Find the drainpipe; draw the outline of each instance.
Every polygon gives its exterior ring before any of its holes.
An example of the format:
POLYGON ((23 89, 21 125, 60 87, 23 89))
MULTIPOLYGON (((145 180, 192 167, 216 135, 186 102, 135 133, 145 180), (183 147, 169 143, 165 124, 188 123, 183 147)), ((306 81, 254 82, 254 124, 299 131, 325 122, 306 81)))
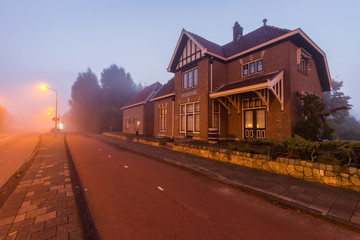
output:
POLYGON ((171 137, 173 140, 174 136, 174 128, 175 120, 174 118, 175 114, 174 109, 175 99, 173 96, 172 101, 172 132, 171 137))
POLYGON ((210 93, 214 92, 213 91, 213 57, 211 57, 210 62, 210 93))
MULTIPOLYGON (((214 92, 213 91, 213 57, 211 57, 210 60, 210 93, 214 92)), ((214 108, 213 103, 213 99, 211 100, 212 104, 211 106, 212 110, 211 118, 212 120, 212 125, 211 127, 215 126, 214 125, 213 106, 214 108)))

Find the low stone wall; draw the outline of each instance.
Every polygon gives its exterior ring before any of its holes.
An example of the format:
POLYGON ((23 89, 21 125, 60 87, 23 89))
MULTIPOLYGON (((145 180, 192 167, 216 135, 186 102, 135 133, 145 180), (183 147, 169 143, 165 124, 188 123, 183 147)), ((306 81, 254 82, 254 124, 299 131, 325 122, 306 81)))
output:
POLYGON ((112 137, 117 138, 124 140, 127 140, 127 136, 126 135, 122 135, 114 133, 108 132, 104 132, 103 135, 112 137))
POLYGON ((227 162, 239 165, 263 170, 275 173, 289 176, 339 187, 360 191, 360 169, 354 168, 347 168, 336 165, 329 165, 316 163, 300 160, 285 158, 280 158, 272 159, 271 157, 264 155, 260 155, 240 152, 203 146, 197 146, 181 143, 173 144, 173 150, 219 161, 227 162))

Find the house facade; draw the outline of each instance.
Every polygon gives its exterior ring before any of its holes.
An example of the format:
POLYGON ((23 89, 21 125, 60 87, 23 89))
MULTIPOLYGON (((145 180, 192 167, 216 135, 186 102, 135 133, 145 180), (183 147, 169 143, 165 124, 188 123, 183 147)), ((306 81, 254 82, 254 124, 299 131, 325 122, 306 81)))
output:
MULTIPOLYGON (((221 139, 260 138, 274 138, 281 139, 285 136, 292 136, 302 118, 301 103, 296 96, 296 92, 313 93, 321 96, 323 91, 329 91, 331 87, 331 80, 325 53, 300 29, 292 30, 283 29, 267 25, 265 19, 261 27, 243 36, 243 28, 236 22, 233 28, 233 40, 227 44, 220 46, 186 30, 182 30, 167 71, 174 73, 175 77, 174 84, 174 137, 180 138, 190 136, 196 139, 207 140, 209 128, 217 129, 221 139)), ((155 114, 155 125, 157 120, 155 114)))
MULTIPOLYGON (((221 46, 206 39, 183 29, 178 40, 167 70, 175 76, 149 98, 148 112, 152 106, 153 117, 152 121, 149 112, 147 118, 143 118, 144 124, 153 125, 153 131, 139 131, 139 133, 150 134, 161 137, 182 138, 190 137, 194 139, 207 140, 209 131, 217 131, 220 139, 267 138, 281 139, 284 137, 293 136, 298 125, 302 119, 301 102, 296 96, 296 92, 307 93, 313 93, 321 96, 323 91, 328 91, 332 88, 329 70, 325 53, 300 29, 290 30, 267 25, 266 19, 262 26, 255 30, 244 35, 242 27, 236 22, 233 28, 233 37, 231 42, 221 46)), ((129 111, 141 112, 146 110, 134 109, 141 105, 133 103, 124 108, 124 132, 134 132, 131 128, 131 122, 126 126, 126 115, 131 119, 129 111)))
POLYGON ((123 110, 123 131, 124 133, 146 135, 154 135, 154 103, 149 101, 154 95, 163 85, 157 82, 145 88, 141 91, 123 107, 120 109, 123 110))

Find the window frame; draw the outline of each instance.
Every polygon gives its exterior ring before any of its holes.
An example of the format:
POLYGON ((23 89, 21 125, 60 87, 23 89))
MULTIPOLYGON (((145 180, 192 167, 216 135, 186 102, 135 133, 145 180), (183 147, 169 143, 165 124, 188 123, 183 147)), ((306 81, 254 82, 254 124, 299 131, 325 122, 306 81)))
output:
POLYGON ((198 87, 198 68, 196 67, 191 69, 190 69, 182 73, 182 90, 184 91, 198 87), (196 71, 196 75, 195 73, 196 71), (191 82, 191 84, 189 83, 191 82), (191 81, 190 80, 191 78, 191 81))
POLYGON ((263 58, 259 58, 252 61, 250 61, 241 65, 241 73, 242 77, 245 77, 257 74, 257 73, 264 72, 264 63, 263 58), (254 64, 254 72, 251 71, 252 68, 251 67, 252 64, 254 64), (259 70, 259 66, 261 66, 261 70, 259 70), (259 64, 261 61, 261 65, 259 64))
POLYGON ((195 133, 200 133, 200 102, 198 101, 196 102, 186 103, 180 104, 180 125, 179 129, 180 133, 188 133, 186 132, 195 133), (188 130, 188 118, 192 117, 192 130, 188 130), (192 105, 192 110, 191 112, 189 111, 188 113, 188 105, 192 105), (184 117, 184 122, 185 126, 183 126, 183 119, 184 117), (196 119, 198 118, 198 125, 195 123, 197 123, 196 119), (198 110, 196 107, 197 103, 198 105, 198 110), (184 106, 184 111, 182 111, 182 109, 184 106))
POLYGON ((161 107, 160 110, 160 132, 166 132, 167 128, 167 107, 161 107))

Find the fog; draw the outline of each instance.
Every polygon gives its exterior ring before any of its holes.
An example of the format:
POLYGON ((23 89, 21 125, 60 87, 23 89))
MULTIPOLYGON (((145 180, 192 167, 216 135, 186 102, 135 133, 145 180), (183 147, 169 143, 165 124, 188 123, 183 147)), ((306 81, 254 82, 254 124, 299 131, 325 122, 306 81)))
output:
MULTIPOLYGON (((6 109, 7 113, 3 121, 3 126, 0 131, 6 131, 10 132, 17 131, 39 131, 43 132, 50 131, 54 126, 54 121, 51 120, 55 115, 55 108, 56 96, 55 92, 48 89, 46 90, 41 90, 40 86, 47 83, 39 81, 33 81, 28 83, 10 82, 5 86, 7 88, 1 87, 0 92, 0 106, 6 109)), ((59 104, 59 110, 61 109, 61 105, 59 104)), ((61 114, 61 111, 57 112, 61 114)))

